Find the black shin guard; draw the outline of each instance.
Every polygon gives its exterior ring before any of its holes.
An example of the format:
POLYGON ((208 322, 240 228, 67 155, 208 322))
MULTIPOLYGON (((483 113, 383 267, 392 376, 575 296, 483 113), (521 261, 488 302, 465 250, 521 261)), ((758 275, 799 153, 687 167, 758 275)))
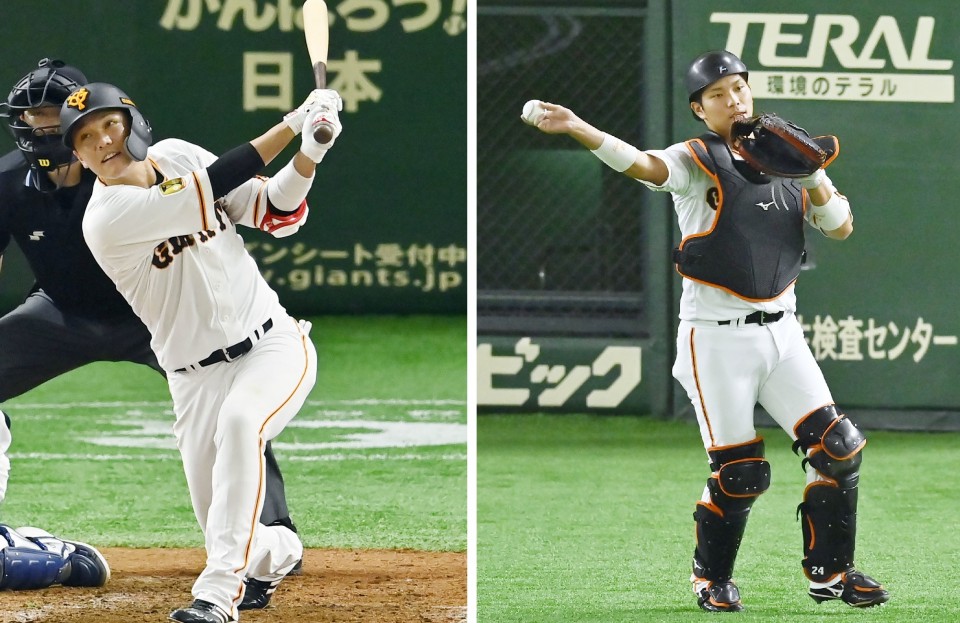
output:
POLYGON ((803 502, 797 507, 802 523, 804 558, 802 564, 805 574, 813 582, 826 582, 837 574, 853 568, 856 537, 856 522, 858 495, 859 467, 862 460, 861 451, 867 440, 853 423, 832 405, 812 412, 794 428, 798 438, 794 449, 802 449, 806 455, 803 464, 812 466, 822 479, 809 483, 805 491, 803 502))
POLYGON ((757 497, 770 487, 770 466, 764 459, 764 443, 759 438, 745 444, 716 448, 709 451, 713 473, 707 483, 711 503, 699 502, 693 515, 696 522, 697 545, 694 553, 693 572, 695 576, 714 582, 725 582, 731 579, 738 550, 744 533, 750 510, 757 497))
POLYGON ((717 583, 729 581, 732 577, 734 565, 750 511, 749 507, 736 512, 727 510, 722 517, 706 506, 698 504, 695 513, 697 544, 694 552, 693 571, 694 575, 717 583))
POLYGON ((856 487, 844 489, 824 481, 823 484, 813 483, 806 490, 803 503, 798 508, 802 523, 804 557, 802 564, 805 573, 810 580, 824 583, 837 573, 853 569, 856 534, 856 515, 858 491, 856 487))

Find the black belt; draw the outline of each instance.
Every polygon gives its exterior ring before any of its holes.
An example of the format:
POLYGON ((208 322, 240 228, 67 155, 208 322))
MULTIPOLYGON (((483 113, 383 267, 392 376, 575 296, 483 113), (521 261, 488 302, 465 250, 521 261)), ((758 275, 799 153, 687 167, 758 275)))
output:
POLYGON ((779 321, 785 313, 782 311, 775 313, 768 313, 761 311, 757 311, 743 318, 742 322, 727 320, 717 322, 718 325, 730 325, 731 323, 744 324, 755 324, 764 325, 773 323, 779 321))
MULTIPOLYGON (((262 326, 255 331, 253 336, 249 337, 242 341, 227 348, 215 351, 204 359, 188 367, 190 368, 205 367, 221 362, 230 362, 242 356, 251 350, 254 344, 254 337, 258 341, 272 328, 273 324, 272 319, 268 319, 262 326)), ((177 372, 185 372, 187 367, 174 370, 177 372)))

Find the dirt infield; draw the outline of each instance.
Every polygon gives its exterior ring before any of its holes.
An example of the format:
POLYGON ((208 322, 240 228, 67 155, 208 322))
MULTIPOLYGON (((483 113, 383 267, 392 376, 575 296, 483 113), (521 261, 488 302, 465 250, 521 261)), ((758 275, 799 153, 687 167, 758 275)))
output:
MULTIPOLYGON (((266 610, 242 612, 240 620, 245 623, 307 622, 326 623, 452 623, 466 620, 466 555, 462 553, 368 550, 306 550, 303 575, 286 578, 266 610)), ((139 549, 103 548, 103 552, 112 566, 112 579, 102 589, 77 589, 58 587, 35 591, 0 592, 0 623, 142 623, 166 621, 170 610, 190 604, 190 588, 203 566, 204 553, 197 549, 139 549)))

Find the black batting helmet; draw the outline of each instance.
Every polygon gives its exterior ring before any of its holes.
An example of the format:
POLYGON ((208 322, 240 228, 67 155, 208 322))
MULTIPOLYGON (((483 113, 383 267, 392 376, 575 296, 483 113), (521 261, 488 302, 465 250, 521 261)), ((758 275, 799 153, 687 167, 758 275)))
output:
POLYGON ((11 90, 5 103, 0 104, 0 117, 7 118, 7 126, 20 150, 32 169, 31 180, 36 184, 44 185, 47 176, 36 174, 41 170, 50 171, 74 161, 72 151, 63 145, 58 127, 33 128, 21 118, 25 111, 46 106, 60 107, 72 91, 88 80, 78 68, 66 64, 60 60, 44 58, 38 62, 38 66, 20 79, 11 90))
POLYGON ((700 55, 690 63, 684 81, 684 85, 687 91, 690 102, 698 100, 703 90, 712 83, 728 75, 735 74, 743 74, 744 80, 748 80, 748 71, 743 62, 734 54, 725 50, 715 50, 700 55))
POLYGON ((106 83, 92 83, 81 87, 70 94, 61 107, 60 120, 63 137, 63 144, 68 148, 73 149, 72 133, 77 123, 92 112, 113 109, 120 109, 126 111, 130 118, 130 132, 124 143, 125 149, 134 160, 141 161, 146 160, 148 148, 152 142, 152 128, 131 99, 116 86, 106 83))

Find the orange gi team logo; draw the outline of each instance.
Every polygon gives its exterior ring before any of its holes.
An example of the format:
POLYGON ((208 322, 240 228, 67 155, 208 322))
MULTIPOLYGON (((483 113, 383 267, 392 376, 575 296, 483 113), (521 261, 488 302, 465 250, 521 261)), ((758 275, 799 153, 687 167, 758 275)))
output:
POLYGON ((81 111, 86 107, 85 103, 89 93, 88 88, 84 87, 68 96, 67 103, 68 107, 76 108, 81 111))

